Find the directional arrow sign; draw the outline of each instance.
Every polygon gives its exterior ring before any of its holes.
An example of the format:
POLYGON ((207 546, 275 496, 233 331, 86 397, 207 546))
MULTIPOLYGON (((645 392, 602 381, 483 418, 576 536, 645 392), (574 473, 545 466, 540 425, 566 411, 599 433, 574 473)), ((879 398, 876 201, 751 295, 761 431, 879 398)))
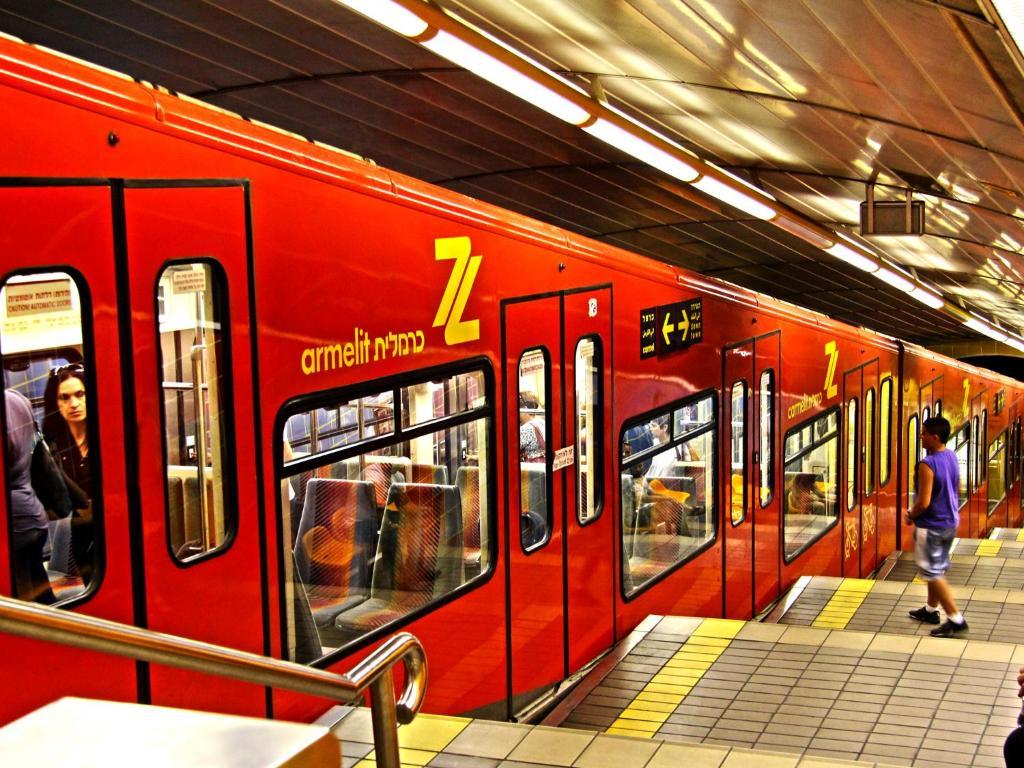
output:
POLYGON ((641 358, 659 356, 682 349, 702 341, 703 333, 702 299, 692 299, 647 309, 641 311, 641 358), (652 340, 649 334, 654 329, 658 337, 652 340), (652 346, 651 341, 657 342, 652 346))
POLYGON ((671 334, 676 328, 675 324, 670 323, 671 316, 671 312, 665 312, 662 325, 662 333, 666 347, 671 344, 671 334))

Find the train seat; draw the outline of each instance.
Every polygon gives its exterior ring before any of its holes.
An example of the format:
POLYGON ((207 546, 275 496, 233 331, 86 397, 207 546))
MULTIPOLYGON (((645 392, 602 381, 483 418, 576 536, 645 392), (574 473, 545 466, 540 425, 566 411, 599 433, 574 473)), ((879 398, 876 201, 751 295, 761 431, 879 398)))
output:
POLYGON ((407 482, 419 484, 425 484, 448 485, 448 472, 445 466, 429 464, 417 464, 413 463, 411 466, 410 476, 406 478, 407 482))
POLYGON ((369 569, 369 558, 374 548, 375 520, 372 483, 362 481, 312 478, 305 486, 304 503, 297 531, 294 552, 297 573, 306 590, 315 623, 320 627, 329 626, 340 612, 366 599, 369 569))
POLYGON ((368 600, 339 614, 336 620, 336 627, 348 635, 363 634, 410 613, 434 598, 452 591, 464 581, 462 513, 458 490, 455 486, 395 482, 391 486, 382 522, 368 600))
POLYGON ((480 501, 480 481, 479 468, 474 466, 462 466, 456 472, 456 486, 459 492, 462 516, 464 559, 468 571, 479 573, 481 565, 481 538, 480 501))
POLYGON ((411 474, 411 461, 405 457, 367 456, 361 475, 361 479, 372 483, 375 494, 375 503, 378 509, 384 508, 388 500, 391 486, 396 482, 407 482, 411 474))

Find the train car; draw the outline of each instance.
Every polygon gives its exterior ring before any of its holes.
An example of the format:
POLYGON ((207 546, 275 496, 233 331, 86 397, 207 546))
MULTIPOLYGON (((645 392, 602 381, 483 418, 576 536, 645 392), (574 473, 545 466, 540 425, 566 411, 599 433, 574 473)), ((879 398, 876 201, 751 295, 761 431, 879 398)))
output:
MULTIPOLYGON (((1021 383, 989 371, 943 357, 911 344, 903 344, 902 371, 903 376, 901 425, 905 440, 902 446, 904 474, 901 479, 902 506, 913 505, 915 490, 914 467, 923 455, 920 440, 921 424, 932 415, 942 415, 950 421, 952 432, 948 447, 957 453, 960 469, 959 501, 962 507, 958 535, 967 538, 983 538, 995 527, 1018 526, 1021 522, 1021 427, 1024 405, 1021 383)), ((901 540, 905 549, 912 549, 912 527, 902 522, 901 540)))
MULTIPOLYGON (((509 718, 583 668, 652 613, 750 618, 805 573, 865 577, 899 544, 901 427, 907 420, 897 341, 622 251, 393 173, 347 154, 5 37, 0 42, 0 99, 6 106, 0 186, 0 354, 7 387, 26 395, 48 444, 87 490, 73 515, 46 523, 43 583, 26 569, 25 541, 43 542, 42 525, 26 525, 13 471, 26 460, 9 443, 4 455, 5 511, 0 520, 0 592, 149 628, 342 671, 399 628, 420 637, 431 665, 426 711, 509 718)), ((68 693, 299 719, 319 716, 324 702, 4 636, 0 675, 17 694, 0 703, 2 721, 68 693)))

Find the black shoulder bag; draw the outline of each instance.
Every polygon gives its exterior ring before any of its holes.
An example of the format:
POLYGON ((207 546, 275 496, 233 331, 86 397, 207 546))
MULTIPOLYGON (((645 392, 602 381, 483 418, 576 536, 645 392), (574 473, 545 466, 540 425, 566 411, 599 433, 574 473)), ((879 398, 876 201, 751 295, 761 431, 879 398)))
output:
POLYGON ((37 433, 31 461, 31 483, 34 491, 46 510, 58 519, 66 517, 72 513, 72 503, 63 473, 57 464, 45 440, 37 433))

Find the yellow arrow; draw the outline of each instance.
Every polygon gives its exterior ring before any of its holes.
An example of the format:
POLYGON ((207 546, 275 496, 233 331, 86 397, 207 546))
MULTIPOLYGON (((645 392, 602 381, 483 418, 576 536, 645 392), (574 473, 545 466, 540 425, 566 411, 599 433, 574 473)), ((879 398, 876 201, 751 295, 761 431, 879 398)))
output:
POLYGON ((670 345, 670 335, 676 328, 675 324, 671 324, 669 321, 670 317, 670 312, 666 312, 664 317, 662 330, 664 341, 666 345, 670 345))
POLYGON ((678 326, 678 328, 681 332, 681 341, 685 341, 688 337, 689 323, 688 315, 684 307, 682 310, 682 322, 678 326))

